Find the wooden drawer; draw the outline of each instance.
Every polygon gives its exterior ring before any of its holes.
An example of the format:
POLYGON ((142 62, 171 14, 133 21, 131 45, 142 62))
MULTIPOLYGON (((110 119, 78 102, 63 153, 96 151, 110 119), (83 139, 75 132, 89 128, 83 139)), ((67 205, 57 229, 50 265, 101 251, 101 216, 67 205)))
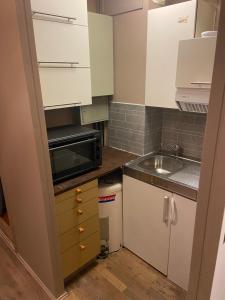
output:
POLYGON ((94 199, 76 208, 69 210, 62 214, 60 214, 56 216, 57 220, 57 224, 58 234, 61 234, 66 232, 75 227, 79 224, 85 221, 91 217, 97 214, 98 214, 98 204, 97 199, 94 199))
POLYGON ((84 184, 75 188, 75 191, 77 195, 80 194, 81 194, 86 191, 93 188, 98 187, 98 181, 97 179, 92 181, 91 181, 84 184))
POLYGON ((89 201, 93 199, 97 199, 98 197, 99 192, 98 187, 94 187, 94 188, 88 190, 80 193, 76 194, 76 201, 78 204, 78 206, 82 205, 89 201))
POLYGON ((90 236, 85 240, 75 245, 71 248, 64 252, 61 257, 62 257, 63 272, 64 278, 65 278, 71 274, 84 265, 92 259, 96 257, 100 251, 100 235, 98 231, 90 236))
POLYGON ((99 231, 99 219, 98 215, 94 215, 96 216, 92 217, 71 230, 59 236, 60 248, 61 252, 63 252, 79 242, 84 240, 86 239, 92 234, 98 231, 99 231))
POLYGON ((56 205, 63 201, 68 199, 71 198, 75 198, 76 194, 75 190, 73 189, 69 190, 68 191, 63 193, 56 196, 55 197, 55 201, 56 205))

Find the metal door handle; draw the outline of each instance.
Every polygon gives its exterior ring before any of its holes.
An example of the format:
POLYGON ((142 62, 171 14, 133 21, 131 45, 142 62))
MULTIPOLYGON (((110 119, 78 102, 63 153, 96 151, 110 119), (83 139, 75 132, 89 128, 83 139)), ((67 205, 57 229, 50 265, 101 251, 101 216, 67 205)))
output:
POLYGON ((76 21, 77 19, 73 17, 62 16, 60 15, 45 13, 38 11, 32 11, 32 18, 34 19, 46 21, 56 22, 68 24, 73 24, 73 21, 76 21))
POLYGON ((173 197, 172 196, 170 203, 170 211, 169 216, 170 224, 175 225, 176 221, 176 216, 175 201, 173 197))
POLYGON ((164 199, 163 215, 163 222, 167 224, 169 219, 169 215, 168 217, 169 211, 169 204, 170 198, 169 196, 165 196, 164 199))
POLYGON ((79 65, 79 62, 68 62, 60 61, 62 62, 58 61, 57 62, 51 61, 38 61, 39 68, 77 68, 77 65, 79 65))

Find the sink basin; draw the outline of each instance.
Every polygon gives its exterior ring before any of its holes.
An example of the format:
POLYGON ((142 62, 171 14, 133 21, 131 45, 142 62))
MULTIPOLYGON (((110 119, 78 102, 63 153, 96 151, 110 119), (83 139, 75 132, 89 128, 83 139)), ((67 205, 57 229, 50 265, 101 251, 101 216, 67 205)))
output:
POLYGON ((183 168, 183 161, 178 158, 172 157, 165 155, 153 155, 153 156, 146 158, 140 162, 139 161, 138 166, 142 168, 151 172, 163 175, 168 175, 172 173, 176 172, 183 168))

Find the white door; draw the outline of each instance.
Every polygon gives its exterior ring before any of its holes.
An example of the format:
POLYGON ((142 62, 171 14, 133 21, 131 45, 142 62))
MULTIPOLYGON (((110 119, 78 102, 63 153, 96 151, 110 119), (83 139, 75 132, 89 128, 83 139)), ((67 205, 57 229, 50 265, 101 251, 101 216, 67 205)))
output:
POLYGON ((136 254, 144 260, 163 273, 167 275, 169 246, 170 226, 166 220, 169 204, 169 199, 172 195, 168 192, 127 176, 123 176, 123 181, 123 236, 124 246, 136 254))
POLYGON ((210 88, 211 84, 213 71, 215 54, 216 44, 216 37, 209 37, 207 38, 199 38, 187 40, 180 41, 179 46, 178 58, 177 65, 176 86, 180 88, 210 88))
POLYGON ((175 101, 176 87, 175 83, 176 81, 177 57, 178 53, 178 44, 180 40, 186 39, 190 39, 194 37, 195 27, 196 1, 188 1, 186 2, 150 10, 148 13, 148 23, 147 46, 146 78, 145 103, 149 106, 173 108, 178 108, 175 101))
POLYGON ((190 270, 192 251, 193 238, 197 203, 188 199, 174 194, 173 196, 174 204, 174 220, 171 224, 170 248, 169 255, 168 274, 168 278, 179 286, 186 290, 188 289, 190 270))
POLYGON ((35 38, 36 48, 38 61, 47 62, 74 62, 80 67, 90 67, 89 46, 88 28, 84 26, 78 26, 74 25, 55 22, 39 20, 34 19, 33 21, 35 38))
POLYGON ((76 24, 88 26, 87 15, 87 0, 31 0, 31 7, 33 12, 35 12, 35 13, 34 17, 38 17, 46 19, 46 18, 50 18, 52 20, 54 19, 61 22, 63 21, 67 22, 68 21, 76 24), (54 18, 50 16, 48 15, 54 15, 54 18), (68 18, 72 18, 69 21, 68 18))
POLYGON ((91 104, 91 87, 90 72, 90 68, 78 68, 65 65, 67 64, 62 65, 54 64, 47 64, 39 69, 40 78, 42 94, 43 104, 45 109, 51 108, 55 105, 55 108, 62 107, 77 105, 84 105, 91 104))

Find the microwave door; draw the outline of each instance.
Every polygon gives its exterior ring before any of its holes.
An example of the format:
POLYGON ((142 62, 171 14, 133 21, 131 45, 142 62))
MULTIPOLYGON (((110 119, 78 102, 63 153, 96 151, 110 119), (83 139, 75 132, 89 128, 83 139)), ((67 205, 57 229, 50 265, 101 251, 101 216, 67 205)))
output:
POLYGON ((70 177, 85 171, 86 170, 91 169, 95 167, 96 153, 96 138, 93 138, 82 141, 55 147, 50 149, 50 153, 51 163, 52 168, 53 180, 56 180, 70 177))

